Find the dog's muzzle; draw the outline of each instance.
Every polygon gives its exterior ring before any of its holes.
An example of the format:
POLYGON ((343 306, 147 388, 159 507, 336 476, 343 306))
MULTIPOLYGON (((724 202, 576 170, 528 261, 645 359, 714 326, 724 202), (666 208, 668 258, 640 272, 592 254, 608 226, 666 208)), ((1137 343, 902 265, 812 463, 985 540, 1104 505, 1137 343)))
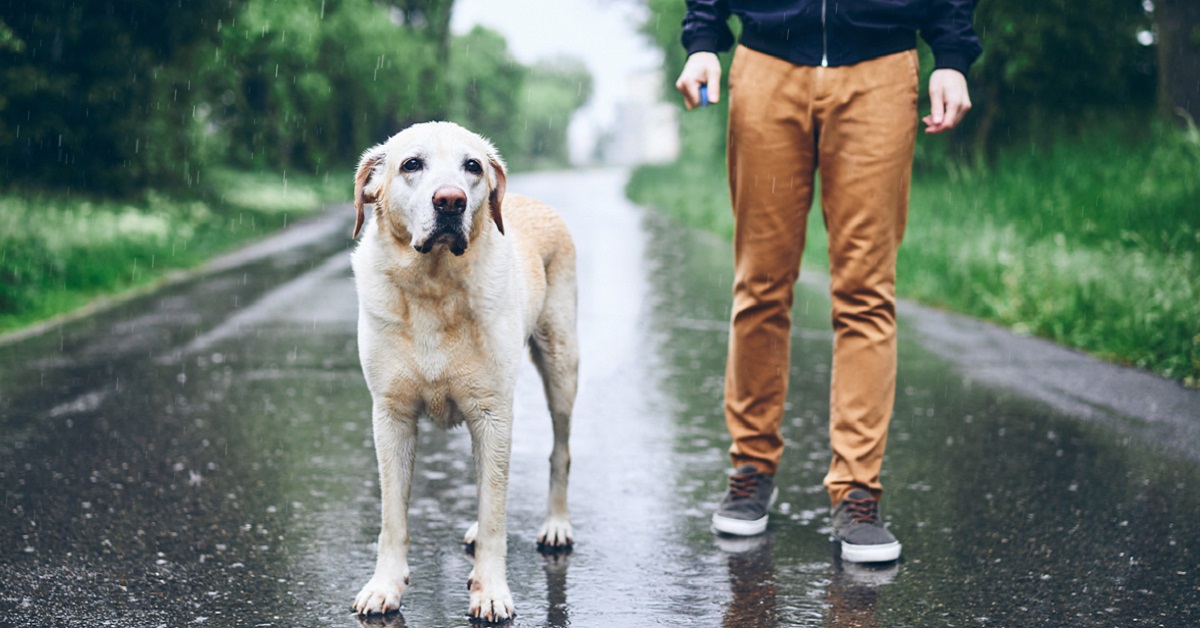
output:
POLYGON ((413 244, 416 251, 423 253, 430 253, 436 245, 444 243, 455 256, 460 256, 466 251, 468 243, 465 231, 464 219, 467 202, 466 192, 456 187, 444 186, 436 191, 431 200, 435 215, 435 226, 430 235, 422 242, 413 244))
POLYGON ((413 243, 414 250, 424 254, 431 253, 438 244, 445 244, 455 256, 461 256, 467 250, 468 240, 459 225, 443 225, 440 219, 436 228, 425 240, 413 243))

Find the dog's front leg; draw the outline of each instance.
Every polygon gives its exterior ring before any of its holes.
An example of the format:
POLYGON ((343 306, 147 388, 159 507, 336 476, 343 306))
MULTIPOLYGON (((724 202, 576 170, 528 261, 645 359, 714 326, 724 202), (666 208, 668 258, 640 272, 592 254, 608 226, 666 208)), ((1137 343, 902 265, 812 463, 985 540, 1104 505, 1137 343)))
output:
POLYGON ((486 411, 477 419, 468 421, 476 472, 478 504, 478 518, 474 546, 475 565, 468 581, 470 596, 470 618, 491 622, 504 622, 515 616, 510 589, 506 580, 506 565, 507 543, 505 527, 506 500, 511 450, 511 409, 505 417, 486 411))
POLYGON ((408 529, 407 512, 411 489, 417 439, 417 421, 412 418, 399 418, 376 403, 373 413, 373 428, 382 499, 382 524, 378 542, 377 566, 374 575, 357 596, 353 609, 360 614, 381 614, 399 610, 401 598, 409 581, 409 570, 407 559, 410 538, 408 529))

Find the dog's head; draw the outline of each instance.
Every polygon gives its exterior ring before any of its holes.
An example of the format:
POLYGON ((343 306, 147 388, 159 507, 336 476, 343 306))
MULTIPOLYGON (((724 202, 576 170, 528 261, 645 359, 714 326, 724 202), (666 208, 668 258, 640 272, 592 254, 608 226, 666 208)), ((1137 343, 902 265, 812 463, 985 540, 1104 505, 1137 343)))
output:
POLYGON ((463 255, 472 239, 491 226, 486 223, 488 215, 500 233, 504 232, 501 209, 506 183, 505 165, 493 145, 478 135, 450 122, 430 122, 412 126, 391 137, 387 142, 368 149, 361 158, 355 180, 355 206, 358 214, 353 236, 358 236, 364 217, 364 204, 376 203, 376 216, 397 238, 406 239, 420 253, 429 253, 444 243, 454 255, 463 255))

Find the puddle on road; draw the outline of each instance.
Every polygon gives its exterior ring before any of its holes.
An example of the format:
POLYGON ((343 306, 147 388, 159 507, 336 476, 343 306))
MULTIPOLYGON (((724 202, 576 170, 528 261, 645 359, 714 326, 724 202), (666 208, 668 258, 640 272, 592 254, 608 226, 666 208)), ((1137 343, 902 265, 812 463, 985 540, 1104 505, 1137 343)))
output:
MULTIPOLYGON (((565 180, 542 174, 519 182, 566 209, 581 242, 583 382, 574 420, 571 504, 577 547, 571 554, 544 557, 533 548, 548 485, 549 421, 532 367, 519 383, 509 507, 509 577, 521 626, 846 626, 1187 624, 1199 615, 1200 472, 1162 447, 1054 413, 1036 403, 973 383, 902 335, 900 385, 885 471, 885 513, 904 546, 904 562, 878 569, 832 561, 822 478, 827 466, 828 304, 821 287, 800 286, 780 494, 768 535, 752 539, 715 539, 707 523, 723 489, 727 441, 721 408, 730 276, 727 245, 623 205, 617 173, 592 173, 565 180)), ((204 333, 186 325, 127 342, 107 360, 46 362, 53 338, 0 348, 2 394, 0 480, 6 492, 0 517, 0 624, 18 626, 359 625, 348 606, 373 569, 379 511, 367 394, 356 359, 353 312, 340 307, 318 320, 296 315, 317 304, 353 299, 351 278, 334 273, 302 279, 271 306, 279 312, 205 339, 203 350, 157 361, 164 352, 137 348, 158 337, 180 348, 204 333)), ((413 501, 412 583, 401 614, 366 625, 463 626, 471 561, 458 542, 476 512, 467 433, 422 428, 413 501)), ((85 324, 97 329, 142 314, 136 305, 85 324)))

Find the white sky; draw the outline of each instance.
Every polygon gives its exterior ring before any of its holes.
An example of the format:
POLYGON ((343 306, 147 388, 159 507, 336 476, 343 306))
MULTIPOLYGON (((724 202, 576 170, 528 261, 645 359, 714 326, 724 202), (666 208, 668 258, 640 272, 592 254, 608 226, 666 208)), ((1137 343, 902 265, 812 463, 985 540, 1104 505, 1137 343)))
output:
POLYGON ((453 32, 462 34, 479 24, 505 35, 514 57, 526 64, 564 54, 580 58, 590 70, 594 79, 592 102, 581 114, 590 120, 593 127, 607 126, 612 121, 615 104, 625 99, 623 95, 629 75, 657 68, 661 63, 661 56, 637 30, 646 11, 643 3, 637 0, 456 0, 451 24, 453 32))

